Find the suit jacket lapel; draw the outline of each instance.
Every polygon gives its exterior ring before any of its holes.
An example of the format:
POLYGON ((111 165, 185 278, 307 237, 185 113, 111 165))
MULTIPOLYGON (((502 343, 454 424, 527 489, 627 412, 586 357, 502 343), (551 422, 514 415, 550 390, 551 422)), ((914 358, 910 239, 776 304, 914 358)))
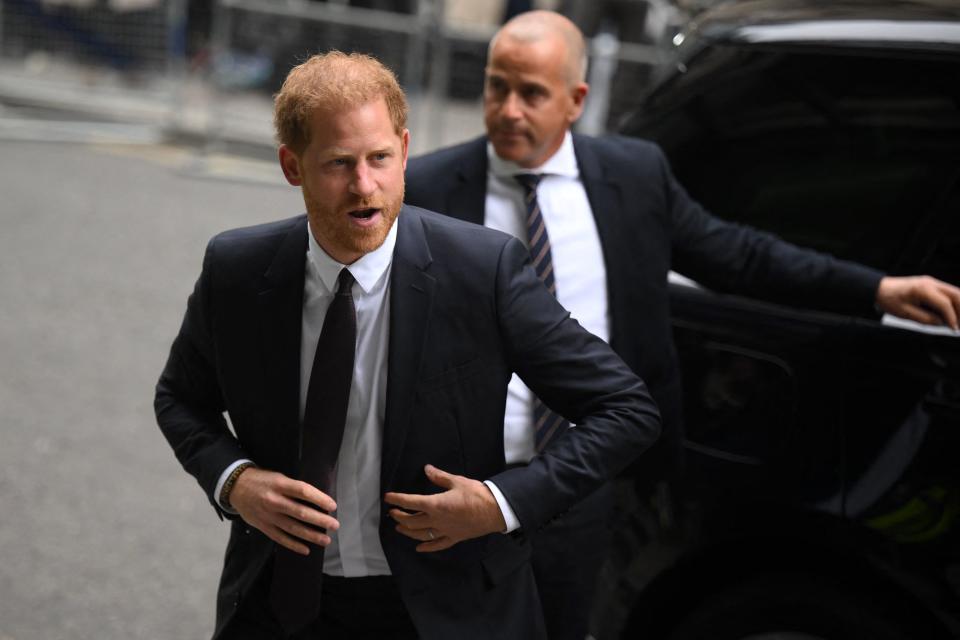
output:
POLYGON ((398 219, 398 232, 391 273, 387 393, 381 464, 381 490, 386 491, 390 486, 400 460, 410 421, 410 414, 424 350, 424 344, 434 296, 435 278, 426 272, 432 261, 419 213, 403 207, 398 219))
POLYGON ((632 258, 634 251, 629 242, 630 235, 622 231, 628 228, 624 220, 628 207, 624 200, 624 189, 617 179, 616 168, 606 166, 604 159, 595 152, 590 138, 574 135, 574 148, 580 173, 597 226, 604 257, 608 294, 608 307, 611 311, 611 345, 618 350, 625 330, 623 319, 614 312, 622 307, 619 301, 626 299, 625 290, 631 285, 626 280, 624 267, 632 258))
POLYGON ((456 180, 448 194, 445 211, 447 214, 472 223, 483 225, 486 194, 488 161, 486 147, 486 138, 482 137, 468 143, 456 169, 456 180))
POLYGON ((258 297, 258 309, 261 334, 262 356, 267 402, 267 416, 278 430, 276 441, 277 469, 295 477, 297 469, 299 441, 300 350, 306 251, 308 243, 306 218, 282 240, 272 264, 264 274, 258 297))

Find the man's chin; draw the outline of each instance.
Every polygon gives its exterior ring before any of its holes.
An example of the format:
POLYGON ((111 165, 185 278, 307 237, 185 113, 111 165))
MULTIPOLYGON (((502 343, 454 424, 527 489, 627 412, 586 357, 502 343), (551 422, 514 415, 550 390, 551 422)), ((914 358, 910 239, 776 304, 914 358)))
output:
POLYGON ((383 209, 378 215, 379 219, 376 225, 365 227, 355 227, 350 230, 348 243, 352 246, 354 250, 364 254, 372 252, 382 246, 396 217, 396 213, 391 213, 387 209, 383 209))
POLYGON ((380 209, 376 215, 377 220, 372 224, 366 225, 354 224, 347 213, 338 215, 327 212, 311 214, 311 225, 320 245, 330 256, 342 261, 346 257, 351 257, 351 262, 377 249, 382 246, 399 212, 402 201, 380 209), (336 250, 332 254, 331 249, 336 250))
POLYGON ((356 234, 352 237, 354 250, 364 254, 374 251, 382 246, 386 238, 388 229, 384 230, 379 228, 367 230, 361 234, 356 234))
POLYGON ((525 137, 521 136, 500 136, 491 140, 495 152, 500 159, 522 165, 531 152, 529 145, 525 137))

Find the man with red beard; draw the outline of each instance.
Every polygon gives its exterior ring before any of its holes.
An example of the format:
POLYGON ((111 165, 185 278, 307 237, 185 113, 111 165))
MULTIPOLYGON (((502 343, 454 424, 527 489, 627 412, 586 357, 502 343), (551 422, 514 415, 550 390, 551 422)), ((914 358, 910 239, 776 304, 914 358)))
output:
POLYGON ((643 384, 607 346, 572 320, 532 270, 526 246, 510 236, 402 204, 409 134, 405 127, 407 104, 393 74, 372 58, 335 52, 314 57, 291 71, 276 99, 275 117, 282 173, 303 192, 307 215, 220 234, 209 242, 200 276, 155 393, 156 418, 182 465, 199 481, 218 514, 233 521, 218 597, 215 638, 542 638, 546 635, 531 567, 528 537, 628 465, 659 433, 659 414, 643 384), (521 468, 505 467, 502 421, 508 382, 515 372, 560 415, 578 425, 521 468))

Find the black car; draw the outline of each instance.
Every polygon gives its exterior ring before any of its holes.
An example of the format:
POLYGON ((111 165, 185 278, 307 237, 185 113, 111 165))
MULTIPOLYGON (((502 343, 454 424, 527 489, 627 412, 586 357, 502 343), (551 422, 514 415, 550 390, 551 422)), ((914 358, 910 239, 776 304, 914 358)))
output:
MULTIPOLYGON (((960 338, 947 329, 929 329, 887 318, 846 316, 770 304, 712 292, 679 277, 671 285, 672 320, 684 376, 688 461, 675 516, 639 505, 617 532, 617 572, 606 574, 593 627, 595 637, 684 640, 884 640, 960 638, 960 338)), ((896 274, 926 273, 960 285, 960 3, 952 0, 920 2, 747 2, 724 4, 702 16, 674 39, 677 57, 623 128, 626 134, 654 140, 663 147, 680 182, 716 216, 770 230, 788 240, 896 274)))

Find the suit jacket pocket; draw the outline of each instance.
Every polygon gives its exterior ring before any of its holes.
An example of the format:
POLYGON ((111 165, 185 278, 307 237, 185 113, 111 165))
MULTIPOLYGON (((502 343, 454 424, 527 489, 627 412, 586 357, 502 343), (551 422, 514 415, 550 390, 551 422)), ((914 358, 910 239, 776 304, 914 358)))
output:
POLYGON ((418 384, 418 393, 422 395, 436 390, 445 388, 477 375, 485 369, 486 363, 479 355, 464 362, 446 367, 438 367, 441 373, 427 373, 418 384))

